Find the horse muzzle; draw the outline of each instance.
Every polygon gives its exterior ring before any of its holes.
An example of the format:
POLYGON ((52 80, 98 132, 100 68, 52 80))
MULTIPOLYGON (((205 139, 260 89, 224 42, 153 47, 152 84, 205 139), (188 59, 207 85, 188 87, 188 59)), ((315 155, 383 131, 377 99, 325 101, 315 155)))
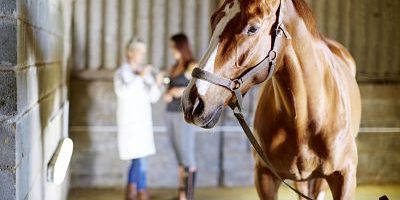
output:
POLYGON ((203 99, 197 92, 196 87, 188 87, 184 92, 182 98, 182 106, 184 113, 184 117, 187 123, 191 123, 197 126, 208 129, 213 128, 218 121, 222 113, 223 108, 223 104, 218 105, 214 106, 206 106, 206 102, 203 99))

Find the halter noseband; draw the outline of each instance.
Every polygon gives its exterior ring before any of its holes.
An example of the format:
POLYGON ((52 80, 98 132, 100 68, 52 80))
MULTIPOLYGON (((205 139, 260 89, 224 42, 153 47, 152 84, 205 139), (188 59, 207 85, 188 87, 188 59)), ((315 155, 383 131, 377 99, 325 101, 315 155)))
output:
POLYGON ((277 39, 283 36, 287 39, 291 39, 290 35, 286 29, 283 23, 282 14, 282 6, 283 2, 280 0, 280 4, 277 11, 277 21, 275 27, 275 32, 273 33, 272 48, 268 53, 260 62, 255 65, 246 73, 235 79, 228 79, 224 77, 218 76, 214 74, 199 68, 194 68, 192 72, 192 77, 200 79, 211 83, 215 85, 221 86, 233 92, 237 100, 233 109, 235 113, 241 112, 242 108, 242 100, 243 96, 241 92, 241 87, 255 75, 261 71, 267 69, 268 74, 266 80, 269 80, 272 76, 275 70, 276 65, 276 61, 278 56, 277 54, 280 43, 277 43, 277 39))

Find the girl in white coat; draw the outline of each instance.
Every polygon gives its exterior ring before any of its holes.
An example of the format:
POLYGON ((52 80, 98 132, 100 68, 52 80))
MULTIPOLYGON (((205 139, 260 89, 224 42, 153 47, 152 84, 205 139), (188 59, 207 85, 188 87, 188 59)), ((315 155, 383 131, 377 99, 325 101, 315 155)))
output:
POLYGON ((122 160, 133 160, 129 170, 127 191, 126 198, 130 200, 139 198, 143 200, 148 199, 146 179, 146 164, 144 158, 155 153, 155 149, 152 124, 151 103, 155 103, 159 99, 161 92, 159 89, 159 85, 151 73, 151 66, 143 65, 146 52, 146 47, 144 43, 137 38, 130 40, 126 48, 127 56, 127 62, 122 65, 116 72, 114 76, 114 86, 117 99, 117 113, 118 139, 119 155, 122 160))

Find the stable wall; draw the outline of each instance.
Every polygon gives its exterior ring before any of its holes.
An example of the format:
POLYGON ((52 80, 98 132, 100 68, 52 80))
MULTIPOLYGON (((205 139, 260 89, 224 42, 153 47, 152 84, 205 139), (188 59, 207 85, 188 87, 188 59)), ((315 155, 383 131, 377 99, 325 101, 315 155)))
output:
MULTIPOLYGON (((134 35, 140 37, 147 43, 148 53, 147 61, 158 68, 164 68, 172 64, 172 58, 168 49, 170 35, 184 31, 190 39, 196 57, 199 58, 207 47, 209 42, 209 17, 223 0, 112 0, 102 1, 76 0, 74 4, 74 29, 73 33, 74 43, 74 71, 78 73, 85 70, 109 70, 116 69, 124 60, 124 49, 127 41, 134 35)), ((400 11, 400 1, 386 0, 306 0, 313 11, 319 30, 325 35, 342 43, 354 55, 358 68, 358 81, 400 81, 400 25, 400 11)))
MULTIPOLYGON (((115 120, 116 98, 113 89, 113 83, 111 77, 104 76, 94 77, 92 72, 91 77, 72 77, 71 88, 75 88, 74 93, 71 97, 71 106, 70 129, 71 137, 76 144, 75 153, 73 157, 71 172, 71 187, 112 187, 125 185, 129 162, 119 160, 117 148, 117 129, 115 120)), ((252 184, 252 170, 253 160, 250 154, 250 147, 245 136, 230 117, 221 121, 226 125, 234 125, 233 130, 206 131, 199 129, 196 138, 196 155, 199 171, 198 186, 213 186, 224 185, 228 186, 252 184)), ((161 99, 153 108, 153 124, 155 128, 155 138, 157 154, 148 158, 148 182, 150 187, 176 187, 178 183, 177 176, 177 168, 178 164, 165 131, 164 120, 165 106, 161 99)), ((246 110, 250 110, 250 99, 246 99, 244 105, 246 110)), ((227 109, 227 113, 232 113, 227 109)))
MULTIPOLYGON (((116 106, 112 80, 105 77, 99 78, 91 77, 89 81, 81 77, 71 83, 71 88, 77 88, 71 99, 71 135, 76 145, 72 168, 72 187, 105 187, 124 186, 129 162, 119 160, 117 148, 117 138, 115 118, 115 112, 116 106)), ((394 183, 400 183, 400 174, 397 170, 400 166, 400 127, 400 101, 395 100, 400 97, 400 84, 387 85, 362 83, 360 87, 363 100, 362 103, 363 115, 360 132, 357 137, 359 158, 358 173, 358 183, 362 184, 369 183, 377 184, 394 183)), ((237 122, 232 117, 231 111, 227 108, 219 125, 225 126, 225 130, 218 129, 205 132, 199 129, 196 141, 196 157, 199 165, 198 186, 251 186, 253 182, 253 161, 249 143, 237 122)), ((155 137, 157 154, 148 158, 149 173, 148 182, 151 187, 177 187, 177 164, 166 134, 164 124, 164 104, 160 102, 153 107, 153 117, 155 129, 155 137)), ((252 113, 250 97, 245 98, 246 113, 252 113)))
POLYGON ((69 36, 71 11, 70 1, 54 0, 0 0, 0 193, 1 199, 8 200, 22 199, 51 200, 66 199, 69 180, 68 176, 62 185, 55 185, 47 181, 47 166, 61 139, 69 134, 65 131, 68 127, 66 114, 68 114, 67 81, 67 66, 69 59, 71 41, 69 36))

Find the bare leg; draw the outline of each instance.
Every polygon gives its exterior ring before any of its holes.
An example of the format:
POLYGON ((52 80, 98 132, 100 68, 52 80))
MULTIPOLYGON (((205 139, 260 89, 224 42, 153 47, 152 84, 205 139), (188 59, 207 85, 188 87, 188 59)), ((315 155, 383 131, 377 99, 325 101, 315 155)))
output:
POLYGON ((149 200, 150 199, 149 194, 147 190, 141 190, 143 191, 139 191, 138 194, 138 200, 149 200))
MULTIPOLYGON (((306 195, 309 195, 309 183, 308 181, 304 181, 302 182, 294 182, 295 186, 296 189, 302 193, 306 195)), ((299 196, 299 200, 306 200, 303 197, 299 196)))
POLYGON ((257 165, 255 168, 255 184, 260 200, 277 200, 278 192, 279 187, 281 183, 281 181, 277 180, 274 176, 268 169, 261 167, 257 165))
POLYGON ((135 184, 131 183, 130 182, 127 186, 126 192, 126 196, 125 199, 128 200, 136 200, 137 198, 137 188, 135 184))
POLYGON ((356 181, 356 169, 355 171, 356 166, 351 166, 345 170, 335 172, 328 176, 327 179, 330 188, 332 192, 333 198, 335 200, 351 200, 355 199, 356 181))

